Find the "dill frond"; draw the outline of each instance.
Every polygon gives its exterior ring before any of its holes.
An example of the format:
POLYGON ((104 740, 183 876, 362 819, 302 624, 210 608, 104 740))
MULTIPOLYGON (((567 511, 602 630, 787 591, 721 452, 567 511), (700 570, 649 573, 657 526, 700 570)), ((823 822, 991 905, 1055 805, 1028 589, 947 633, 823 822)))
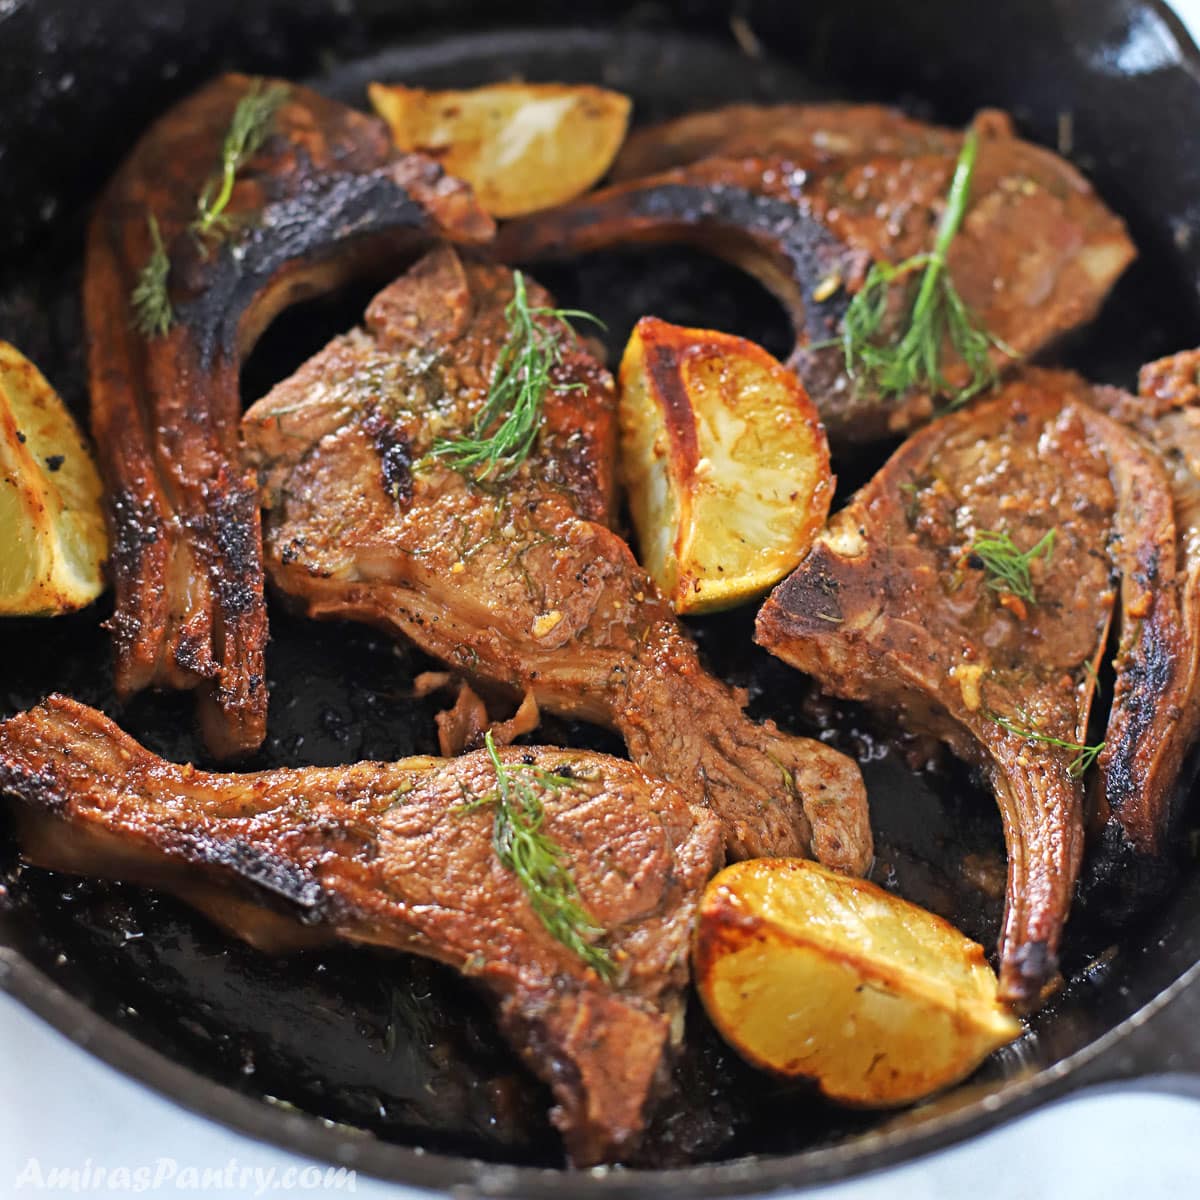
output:
POLYGON ((579 901, 577 888, 568 868, 565 852, 542 828, 546 813, 537 789, 557 789, 576 785, 576 780, 524 764, 505 764, 499 757, 490 730, 485 735, 485 745, 496 774, 496 790, 462 804, 457 811, 464 812, 494 804, 493 847, 500 862, 517 877, 534 912, 547 931, 605 979, 611 979, 616 969, 609 952, 592 940, 606 932, 595 923, 579 901))
POLYGON ((134 328, 147 338, 165 335, 175 320, 168 290, 168 279, 170 271, 170 261, 165 249, 156 217, 148 213, 147 222, 152 244, 151 255, 143 267, 131 295, 131 302, 134 312, 134 328))
POLYGON ((1087 745, 1062 739, 1019 726, 1007 718, 995 713, 987 713, 988 717, 1008 732, 1031 741, 1053 746, 1075 752, 1075 757, 1068 766, 1068 774, 1075 778, 1081 777, 1096 761, 1105 748, 1105 741, 1092 745, 1087 745))
POLYGON ((848 307, 843 322, 841 338, 847 374, 859 384, 865 383, 883 397, 897 397, 917 389, 948 398, 950 409, 961 405, 996 382, 997 370, 989 352, 995 347, 1015 357, 1015 352, 985 330, 978 327, 947 273, 947 252, 962 223, 968 203, 978 146, 977 132, 971 129, 964 139, 932 251, 911 257, 898 264, 876 262, 848 307), (878 338, 889 311, 891 288, 906 282, 918 272, 922 272, 903 335, 882 344, 878 338), (947 343, 970 372, 965 385, 954 388, 943 373, 942 355, 947 343))
POLYGON ((211 232, 223 230, 228 220, 223 214, 231 198, 237 172, 262 145, 269 133, 276 112, 286 99, 288 90, 284 85, 276 83, 266 86, 257 78, 238 102, 223 142, 221 156, 215 176, 207 182, 197 201, 197 214, 190 227, 201 239, 211 232))
MULTIPOLYGON (((545 396, 551 385, 551 373, 561 363, 564 336, 575 336, 568 319, 572 318, 603 324, 594 316, 582 311, 529 306, 525 281, 521 271, 513 271, 513 297, 504 310, 509 336, 496 362, 485 403, 465 435, 436 439, 430 454, 446 461, 452 468, 480 483, 504 481, 515 473, 534 448, 543 422, 545 396), (550 326, 539 324, 538 318, 549 318, 550 326)), ((583 384, 560 385, 559 391, 581 389, 583 384)))
POLYGON ((995 590, 1012 594, 1031 604, 1036 602, 1030 567, 1036 559, 1044 557, 1048 559, 1054 548, 1056 531, 1052 528, 1028 551, 1021 552, 1006 531, 993 531, 981 530, 977 532, 970 548, 970 553, 980 559, 984 567, 993 577, 988 582, 988 586, 995 590))

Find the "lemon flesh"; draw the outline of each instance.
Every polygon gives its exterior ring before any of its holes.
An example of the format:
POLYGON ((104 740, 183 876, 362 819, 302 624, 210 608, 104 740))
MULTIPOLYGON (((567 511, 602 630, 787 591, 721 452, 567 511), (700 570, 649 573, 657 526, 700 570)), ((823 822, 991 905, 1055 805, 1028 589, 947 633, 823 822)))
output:
POLYGON ((469 182, 481 206, 494 217, 509 218, 556 206, 581 195, 606 173, 623 142, 631 108, 630 99, 618 93, 589 85, 502 83, 461 91, 433 91, 374 83, 368 88, 372 105, 389 126, 397 148, 434 154, 449 173, 469 182))
POLYGON ((107 556, 107 538, 101 505, 102 485, 84 437, 65 405, 35 366, 10 344, 0 341, 0 615, 51 615, 76 610, 94 601, 104 589, 103 565, 107 556))
POLYGON ((853 1105, 881 1108, 910 1103, 964 1078, 991 1052, 1021 1034, 1020 1022, 997 1000, 998 983, 979 946, 940 918, 871 884, 799 859, 761 859, 730 866, 710 883, 702 905, 694 947, 696 985, 718 1031, 748 1060, 779 1075, 812 1077, 830 1098, 853 1105))
POLYGON ((646 317, 636 327, 625 352, 620 371, 621 470, 626 483, 642 564, 678 613, 713 612, 758 597, 798 565, 827 516, 832 490, 828 446, 815 408, 796 376, 754 343, 727 334, 678 327, 646 317))

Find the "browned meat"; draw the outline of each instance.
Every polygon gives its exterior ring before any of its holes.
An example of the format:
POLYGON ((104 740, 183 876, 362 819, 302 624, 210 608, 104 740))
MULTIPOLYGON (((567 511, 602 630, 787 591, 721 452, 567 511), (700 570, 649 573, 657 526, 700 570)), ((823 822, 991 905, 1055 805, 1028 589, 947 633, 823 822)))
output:
MULTIPOLYGON (((438 731, 438 750, 443 757, 454 757, 469 749, 478 749, 483 743, 483 739, 491 723, 485 703, 474 691, 466 681, 459 681, 457 696, 454 705, 436 714, 435 721, 438 731)), ((511 739, 496 744, 509 744, 511 739)))
POLYGON ((1148 560, 1139 579, 1145 591, 1124 629, 1115 663, 1116 680, 1096 803, 1097 843, 1091 854, 1090 875, 1109 895, 1108 902, 1122 909, 1141 907, 1162 894, 1173 876, 1167 861, 1185 790, 1180 781, 1185 758, 1200 736, 1200 385, 1200 351, 1189 351, 1150 364, 1142 369, 1138 399, 1114 389, 1096 389, 1095 402, 1135 429, 1163 459, 1170 484, 1177 535, 1175 546, 1148 560))
POLYGON ((201 194, 214 178, 234 110, 252 81, 232 74, 216 81, 168 112, 146 134, 109 184, 95 210, 88 237, 85 290, 93 428, 107 485, 116 609, 113 620, 117 689, 125 695, 153 685, 197 690, 206 740, 217 755, 235 754, 257 748, 264 734, 267 696, 263 681, 263 648, 266 638, 260 527, 254 482, 237 462, 238 374, 241 360, 276 313, 295 301, 327 289, 352 272, 377 266, 425 239, 484 240, 493 228, 466 188, 424 157, 397 155, 382 124, 300 87, 290 86, 262 150, 240 171, 219 233, 202 238, 189 230, 201 194), (145 336, 135 326, 131 295, 154 248, 148 218, 156 219, 170 262, 169 293, 176 320, 166 334, 145 336))
POLYGON ((872 703, 912 730, 933 734, 988 773, 1001 811, 1009 850, 1007 905, 1001 944, 1001 993, 1011 1002, 1029 1006, 1053 971, 1083 848, 1083 766, 1095 680, 1121 581, 1122 628, 1142 615, 1174 552, 1170 494, 1162 464, 1120 425, 1087 405, 1092 390, 1071 374, 1030 370, 973 408, 941 418, 905 442, 882 469, 829 524, 805 562, 773 593, 758 617, 758 641, 835 693, 872 703), (1029 563, 1031 599, 1022 598, 1020 580, 1006 591, 975 547, 979 531, 1006 532, 1017 550, 1028 551, 1053 530, 1053 548, 1029 563))
POLYGON ((493 719, 485 702, 466 681, 448 672, 426 672, 414 679, 414 692, 421 697, 438 692, 455 691, 455 699, 452 706, 436 714, 439 752, 443 757, 452 757, 483 746, 485 734, 490 732, 495 745, 504 746, 534 731, 540 723, 540 712, 532 692, 526 693, 516 711, 509 719, 501 721, 493 719))
MULTIPOLYGON (((801 154, 825 163, 884 155, 906 158, 931 154, 957 154, 962 141, 959 132, 912 119, 886 106, 842 103, 757 105, 745 103, 690 114, 631 132, 609 174, 615 180, 638 178, 714 157, 729 158, 801 154)), ((990 120, 1008 121, 1004 113, 980 114, 990 120)))
POLYGON ((578 893, 617 969, 609 983, 546 930, 516 877, 498 859, 492 843, 494 804, 468 804, 494 793, 497 774, 483 751, 450 761, 431 758, 231 775, 209 774, 161 760, 127 737, 102 714, 66 698, 57 697, 0 725, 0 791, 21 800, 21 832, 25 856, 43 867, 140 882, 172 891, 257 947, 274 952, 334 939, 404 950, 437 959, 467 974, 494 1002, 501 1027, 531 1069, 549 1085, 559 1106, 554 1115, 575 1164, 618 1159, 634 1149, 650 1109, 666 1082, 669 1053, 681 1036, 691 922, 700 892, 721 856, 721 832, 713 816, 627 762, 575 750, 501 750, 505 764, 525 763, 575 779, 571 786, 536 787, 545 812, 543 830, 567 853, 578 893))
MULTIPOLYGON (((507 329, 503 310, 513 294, 510 271, 469 263, 446 246, 433 252, 371 302, 364 328, 335 340, 248 412, 243 424, 247 452, 260 469, 268 515, 265 542, 271 581, 316 617, 358 619, 403 635, 471 680, 505 686, 515 698, 531 691, 542 710, 608 725, 621 733, 635 762, 680 786, 691 800, 709 802, 725 825, 730 854, 805 854, 850 871, 864 871, 872 855, 864 789, 856 764, 825 746, 747 721, 735 694, 703 671, 691 643, 624 543, 606 526, 612 514, 615 401, 612 379, 581 344, 568 349, 547 398, 540 444, 516 475, 500 486, 480 485, 428 456, 434 436, 466 431, 482 403, 507 329)), ((530 305, 547 304, 544 291, 531 287, 530 305)))
MULTIPOLYGON (((784 106, 762 109, 745 106, 690 117, 635 135, 617 167, 624 181, 555 210, 508 223, 499 234, 498 251, 507 261, 530 262, 641 242, 686 242, 726 258, 754 275, 782 301, 794 324, 798 341, 792 361, 820 408, 831 439, 842 442, 866 440, 909 429, 932 415, 934 399, 924 393, 887 398, 847 376, 841 347, 827 343, 837 334, 848 300, 861 286, 873 261, 897 262, 930 248, 963 138, 956 132, 920 124, 874 106, 784 106)), ((967 216, 948 253, 951 280, 982 326, 1022 357, 1034 353, 1065 331, 1089 319, 1135 252, 1121 221, 1107 210, 1078 172, 1053 153, 1015 138, 1007 115, 988 110, 974 121, 981 140, 967 216)), ((952 383, 965 382, 964 368, 947 356, 946 375, 952 383)), ((1001 369, 1013 360, 997 347, 992 358, 1001 369)), ((890 319, 892 332, 905 313, 897 303, 890 319)))

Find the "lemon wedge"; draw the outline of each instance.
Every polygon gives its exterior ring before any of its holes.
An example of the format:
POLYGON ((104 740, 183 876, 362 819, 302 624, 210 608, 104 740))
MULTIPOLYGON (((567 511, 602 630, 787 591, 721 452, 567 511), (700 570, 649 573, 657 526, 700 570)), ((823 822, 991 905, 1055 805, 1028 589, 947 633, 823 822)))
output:
POLYGON ((82 432, 63 403, 34 364, 7 342, 0 343, 0 615, 52 615, 76 610, 94 601, 103 592, 103 564, 107 554, 107 538, 101 506, 102 486, 82 432))
POLYGON ((988 1054, 1021 1034, 1021 1024, 997 999, 998 983, 979 946, 942 919, 863 880, 843 876, 814 863, 797 859, 758 859, 730 866, 711 881, 703 898, 693 948, 694 973, 703 1003, 721 1035, 747 1060, 782 1076, 811 1076, 829 1097, 854 1106, 885 1107, 910 1103, 966 1077, 988 1054))
POLYGON ((730 334, 678 327, 649 316, 638 322, 626 347, 620 369, 621 466, 643 565, 678 613, 717 611, 760 596, 799 564, 827 516, 833 488, 826 437, 816 409, 796 376, 758 345, 730 334))
POLYGON ((481 206, 493 216, 505 218, 528 214, 566 202, 587 190, 608 170, 625 137, 631 106, 628 97, 591 85, 500 83, 462 91, 433 91, 372 82, 368 89, 371 103, 390 128, 394 144, 403 151, 419 151, 437 158, 448 172, 469 182, 481 206))

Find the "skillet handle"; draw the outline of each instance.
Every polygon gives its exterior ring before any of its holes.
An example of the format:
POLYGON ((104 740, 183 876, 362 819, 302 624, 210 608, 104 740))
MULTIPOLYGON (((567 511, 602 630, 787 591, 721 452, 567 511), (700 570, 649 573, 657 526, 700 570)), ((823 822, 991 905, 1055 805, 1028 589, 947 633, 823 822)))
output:
POLYGON ((1136 1085, 1141 1088, 1192 1095, 1200 1099, 1200 963, 1197 963, 1171 987, 1154 1010, 1144 1015, 1139 1014, 1113 1032, 1098 1053, 1072 1077, 1072 1087, 1136 1085))

